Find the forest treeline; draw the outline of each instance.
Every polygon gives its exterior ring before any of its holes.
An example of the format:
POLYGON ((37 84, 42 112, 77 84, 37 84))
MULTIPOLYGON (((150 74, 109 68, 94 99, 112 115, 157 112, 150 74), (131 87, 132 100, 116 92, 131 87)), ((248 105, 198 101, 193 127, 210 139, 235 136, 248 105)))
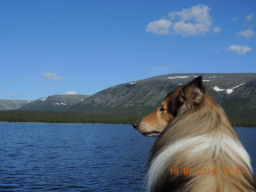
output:
MULTIPOLYGON (((8 110, 0 111, 0 122, 30 122, 53 123, 91 123, 114 124, 131 124, 141 117, 137 115, 107 114, 91 114, 83 112, 67 111, 24 111, 8 110)), ((256 119, 248 118, 249 119, 244 118, 240 118, 236 116, 231 115, 230 119, 233 127, 256 127, 256 119)))
POLYGON ((26 111, 6 110, 2 110, 4 111, 0 111, 0 121, 3 122, 32 122, 53 123, 94 123, 115 124, 131 124, 135 121, 137 117, 135 116, 120 115, 102 114, 90 114, 82 112, 66 111, 26 111))

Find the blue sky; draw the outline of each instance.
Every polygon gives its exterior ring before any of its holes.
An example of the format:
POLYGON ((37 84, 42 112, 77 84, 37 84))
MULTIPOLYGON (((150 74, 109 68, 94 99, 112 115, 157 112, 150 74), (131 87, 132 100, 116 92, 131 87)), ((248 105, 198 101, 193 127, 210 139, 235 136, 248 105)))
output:
POLYGON ((0 83, 0 99, 20 99, 33 100, 56 94, 74 93, 81 94, 92 94, 114 85, 138 80, 154 76, 175 73, 213 73, 217 72, 228 73, 235 73, 256 72, 256 0, 235 0, 229 1, 213 0, 161 0, 157 1, 145 0, 78 0, 74 1, 58 0, 21 0, 6 0, 0 2, 0 62, 1 68, 0 83))

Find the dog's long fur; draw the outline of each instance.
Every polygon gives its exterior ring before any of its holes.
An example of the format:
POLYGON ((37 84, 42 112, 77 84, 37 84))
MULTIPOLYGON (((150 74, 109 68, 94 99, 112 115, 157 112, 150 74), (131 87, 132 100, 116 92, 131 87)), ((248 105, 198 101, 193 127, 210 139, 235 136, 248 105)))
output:
MULTIPOLYGON (((236 134, 231 126, 227 117, 224 111, 215 101, 203 87, 202 78, 201 76, 185 86, 174 91, 176 96, 168 100, 169 108, 171 104, 176 106, 169 123, 163 130, 152 148, 152 154, 148 164, 149 168, 147 173, 146 190, 150 192, 244 192, 255 191, 255 184, 250 163, 250 159, 246 151, 240 142, 236 134), (199 168, 213 171, 215 169, 217 173, 198 174, 199 168), (192 174, 184 174, 182 171, 187 168, 191 168, 192 174), (180 174, 172 174, 170 169, 178 168, 180 174), (223 169, 230 169, 232 174, 224 174, 223 169), (242 168, 244 169, 244 173, 235 174, 242 168)), ((145 133, 147 129, 147 122, 148 118, 144 117, 134 126, 141 132, 140 125, 143 124, 143 132, 145 133)), ((165 109, 170 112, 171 109, 165 109)), ((150 114, 151 119, 154 117, 150 114)))

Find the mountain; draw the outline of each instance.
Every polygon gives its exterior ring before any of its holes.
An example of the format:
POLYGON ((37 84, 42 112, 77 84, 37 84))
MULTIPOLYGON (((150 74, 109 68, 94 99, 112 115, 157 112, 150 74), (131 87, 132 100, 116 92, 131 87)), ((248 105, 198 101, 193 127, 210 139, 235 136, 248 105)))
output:
POLYGON ((68 110, 69 107, 78 103, 89 97, 88 95, 83 95, 73 94, 71 95, 56 95, 50 96, 33 101, 19 108, 19 110, 42 111, 57 111, 68 110))
MULTIPOLYGON (((199 75, 203 75, 203 79, 205 87, 210 93, 224 109, 226 112, 233 125, 238 126, 256 126, 256 73, 238 73, 234 74, 212 73, 198 74, 200 73, 194 73, 192 74, 169 74, 136 81, 113 86, 99 92, 91 96, 83 95, 58 95, 50 96, 46 98, 42 98, 22 106, 19 110, 28 111, 69 111, 68 113, 73 119, 67 122, 92 122, 91 118, 95 118, 93 122, 105 122, 111 123, 116 122, 131 122, 139 118, 152 111, 159 106, 164 97, 170 92, 179 87, 187 83, 199 75), (82 120, 86 117, 86 121, 82 120), (98 121, 100 120, 104 119, 104 121, 98 121)), ((57 114, 61 120, 61 114, 57 114)), ((34 121, 33 119, 29 121, 34 121)))
POLYGON ((101 91, 89 97, 83 101, 72 106, 68 109, 75 111, 81 111, 94 114, 109 114, 142 116, 155 109, 167 94, 176 88, 187 83, 194 78, 202 74, 203 76, 204 85, 211 94, 224 108, 233 123, 240 122, 251 123, 256 123, 256 73, 238 73, 234 74, 212 73, 203 74, 195 73, 193 74, 172 74, 154 77, 142 80, 116 85, 101 91))
POLYGON ((29 101, 25 100, 4 100, 0 99, 0 110, 15 110, 23 106, 24 105, 29 103, 29 101))

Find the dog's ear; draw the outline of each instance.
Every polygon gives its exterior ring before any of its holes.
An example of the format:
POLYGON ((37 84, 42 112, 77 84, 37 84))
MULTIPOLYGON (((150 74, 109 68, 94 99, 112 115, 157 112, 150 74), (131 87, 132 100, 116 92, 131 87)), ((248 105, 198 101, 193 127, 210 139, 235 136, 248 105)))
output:
POLYGON ((205 89, 203 85, 202 76, 200 76, 196 78, 183 87, 183 89, 182 91, 186 101, 187 101, 187 104, 195 105, 199 105, 203 99, 205 91, 205 89))

